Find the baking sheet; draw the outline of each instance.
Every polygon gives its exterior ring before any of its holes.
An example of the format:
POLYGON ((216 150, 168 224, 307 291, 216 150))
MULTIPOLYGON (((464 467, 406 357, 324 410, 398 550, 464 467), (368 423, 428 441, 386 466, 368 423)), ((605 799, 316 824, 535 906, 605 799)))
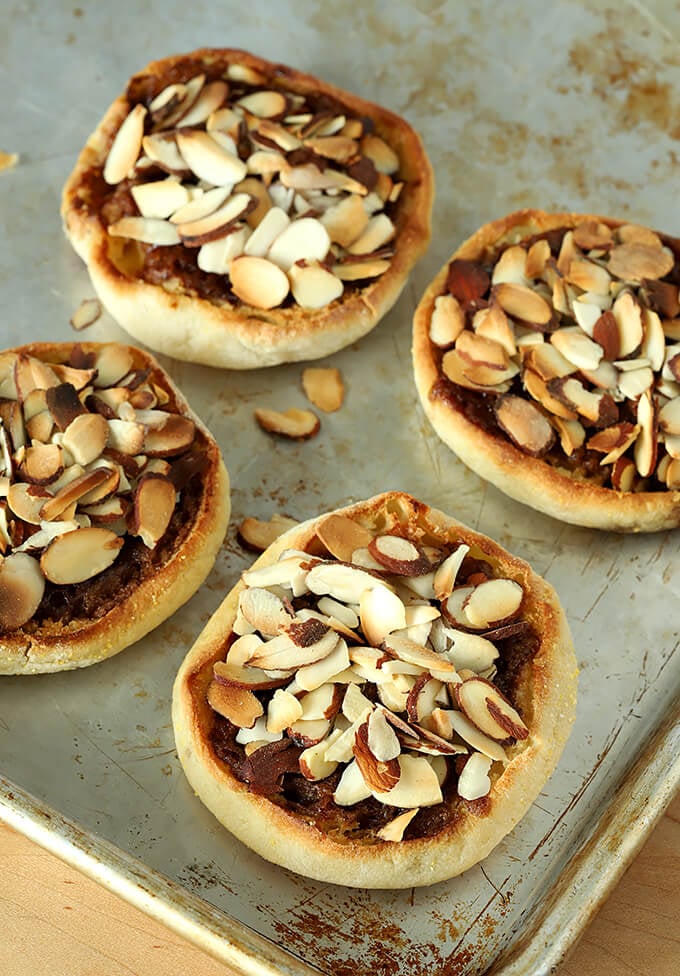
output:
MULTIPOLYGON (((6 83, 0 150, 21 153, 18 166, 0 174, 0 293, 3 342, 75 338, 67 322, 80 300, 93 294, 85 270, 60 234, 59 193, 82 143, 129 76, 153 58, 209 44, 244 47, 327 78, 404 114, 422 133, 438 179, 432 243, 395 308, 372 335, 326 361, 343 371, 347 400, 338 414, 323 415, 320 435, 301 445, 273 442, 252 420, 254 406, 305 406, 298 365, 240 374, 161 360, 220 442, 233 483, 233 523, 211 577, 191 602, 144 641, 97 667, 61 675, 0 679, 0 815, 245 973, 421 974, 542 973, 557 963, 634 852, 680 780, 676 704, 680 693, 679 532, 624 538, 564 525, 509 501, 468 471, 442 446, 421 415, 410 373, 410 319, 419 294, 456 245, 480 224, 520 206, 609 213, 680 234, 674 175, 680 141, 679 9, 672 2, 448 2, 282 3, 120 2, 114 5, 18 2, 4 12, 0 64, 6 83), (313 883, 267 864, 228 837, 191 793, 175 756, 169 713, 171 682, 184 654, 249 559, 235 541, 235 528, 245 515, 268 517, 276 510, 300 519, 392 487, 408 491, 499 540, 556 586, 569 618, 582 670, 577 723, 558 770, 524 820, 484 863, 451 882, 412 892, 364 892, 313 883)), ((85 334, 89 340, 129 339, 106 314, 85 334)))

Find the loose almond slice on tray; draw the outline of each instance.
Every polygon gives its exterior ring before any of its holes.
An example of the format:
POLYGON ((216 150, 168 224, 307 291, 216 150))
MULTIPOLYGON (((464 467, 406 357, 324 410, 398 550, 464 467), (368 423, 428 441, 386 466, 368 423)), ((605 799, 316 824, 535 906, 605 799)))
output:
POLYGON ((254 413, 255 418, 262 429, 270 433, 294 440, 305 440, 314 436, 320 429, 320 421, 313 412, 290 407, 287 411, 281 412, 263 408, 257 408, 254 413))
POLYGON ((465 463, 516 499, 557 518, 587 526, 624 531, 654 531, 678 526, 680 509, 675 488, 667 484, 666 473, 673 459, 673 433, 657 420, 668 402, 677 396, 677 378, 669 363, 675 362, 680 310, 677 300, 677 248, 668 236, 604 217, 523 211, 485 226, 459 248, 426 291, 414 318, 413 358, 416 383, 423 409, 441 437, 465 463), (463 311, 463 326, 453 340, 440 327, 440 308, 454 298, 463 311), (494 307, 504 312, 507 331, 486 328, 494 307), (501 346, 507 358, 507 368, 498 350, 501 346), (482 346, 482 340, 493 340, 497 345, 482 346))

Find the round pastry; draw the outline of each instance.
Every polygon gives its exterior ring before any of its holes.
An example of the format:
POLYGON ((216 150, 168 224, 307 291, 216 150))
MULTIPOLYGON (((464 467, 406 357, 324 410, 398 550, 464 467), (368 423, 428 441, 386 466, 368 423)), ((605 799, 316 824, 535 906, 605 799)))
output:
POLYGON ((365 888, 404 888, 431 884, 457 875, 486 856, 523 816, 552 773, 571 729, 575 710, 577 671, 568 625, 555 592, 525 564, 489 539, 407 495, 392 491, 291 528, 263 553, 226 598, 189 653, 175 680, 173 720, 179 757, 192 788, 223 825, 264 858, 314 879, 365 888))
POLYGON ((112 343, 37 343, 0 352, 0 674, 29 674, 85 667, 115 654, 158 626, 194 594, 212 567, 226 530, 230 507, 228 476, 216 443, 154 358, 138 349, 112 343))
POLYGON ((205 49, 153 62, 130 80, 125 92, 110 107, 85 146, 63 192, 62 215, 67 236, 88 267, 94 287, 111 314, 131 334, 154 349, 180 359, 229 368, 246 369, 322 357, 348 345, 371 330, 397 300, 410 270, 429 244, 433 183, 430 166, 419 137, 405 120, 387 110, 308 75, 239 50, 205 49))
POLYGON ((440 437, 469 467, 510 496, 556 518, 589 527, 628 532, 663 530, 680 525, 680 241, 640 226, 592 215, 550 214, 527 209, 482 227, 455 252, 427 289, 415 313, 413 343, 415 381, 425 413, 440 437))

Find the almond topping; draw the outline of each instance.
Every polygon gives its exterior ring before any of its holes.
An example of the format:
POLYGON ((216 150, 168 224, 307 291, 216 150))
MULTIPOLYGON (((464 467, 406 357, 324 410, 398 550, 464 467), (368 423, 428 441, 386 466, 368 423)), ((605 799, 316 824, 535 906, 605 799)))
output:
POLYGON ((47 485, 55 481, 64 470, 62 448, 56 444, 47 444, 37 443, 25 449, 22 462, 19 466, 19 472, 22 478, 33 484, 47 485))
POLYGON ((115 185, 125 178, 134 165, 140 150, 143 136, 144 122, 147 110, 143 105, 139 104, 133 107, 121 125, 116 134, 108 154, 103 171, 103 178, 108 184, 115 185))
POLYGON ((202 218, 177 224, 177 230, 182 243, 188 247, 197 247, 223 237, 228 231, 254 204, 253 198, 249 194, 239 193, 233 195, 220 207, 202 218))
POLYGON ((247 168, 244 162, 217 143, 210 133, 194 129, 180 130, 176 136, 178 149, 187 164, 197 177, 215 186, 232 185, 246 177, 247 168))
POLYGON ((140 537, 147 547, 153 549, 165 533, 175 510, 176 494, 174 486, 169 479, 161 474, 150 473, 143 476, 139 481, 134 497, 132 523, 130 529, 131 533, 140 537))
POLYGON ((316 309, 330 305, 342 296, 344 289, 342 281, 334 274, 316 262, 305 262, 293 264, 288 273, 293 297, 300 307, 316 309))
POLYGON ((457 789, 459 795, 465 800, 473 801, 489 794, 491 783, 488 773, 491 766, 491 759, 480 753, 473 753, 467 760, 459 777, 457 789))
POLYGON ((657 247, 647 243, 636 242, 626 243, 614 247, 610 253, 608 264, 608 268, 611 273, 620 279, 635 283, 639 283, 645 280, 654 280, 662 278, 672 270, 674 265, 674 255, 669 249, 657 247))
POLYGON ((422 549, 408 539, 393 535, 381 535, 372 538, 368 544, 368 548, 371 555, 392 574, 403 576, 419 576, 429 572, 431 568, 430 563, 422 549))
POLYGON ((526 286, 510 283, 503 283, 493 288, 496 299, 505 312, 509 315, 520 320, 539 325, 547 325, 550 321, 553 314, 550 304, 539 294, 526 286))
POLYGON ((243 666, 221 661, 216 661, 213 667, 214 678, 216 682, 223 686, 241 689, 269 689, 278 687, 287 682, 288 678, 278 678, 272 677, 259 668, 243 666))
POLYGON ((90 326, 99 319, 102 313, 102 306, 98 299, 84 299, 70 318, 70 324, 75 330, 80 331, 90 326))
POLYGON ((485 629, 506 620, 513 619, 520 611, 524 596, 523 586, 513 580, 507 579, 489 579, 475 586, 467 598, 464 604, 465 613, 472 626, 478 629, 485 629))
POLYGON ((280 305, 289 293, 290 285, 286 274, 272 261, 262 258, 244 255, 236 258, 231 262, 230 271, 231 284, 235 294, 244 304, 263 309, 270 309, 280 305))
POLYGON ((530 733, 517 712, 494 685, 482 678, 474 677, 456 685, 454 691, 458 707, 484 734, 495 740, 504 741, 509 738, 520 740, 527 738, 530 733))
POLYGON ((447 348, 453 345, 465 327, 465 315, 458 300, 452 294, 438 296, 435 300, 429 331, 431 341, 441 348, 447 348))
POLYGON ((360 614, 361 626, 365 636, 370 644, 379 645, 392 632, 403 629, 406 625, 405 610, 404 605, 397 595, 383 586, 376 587, 364 590, 360 598, 360 614))
POLYGON ((69 423, 64 432, 62 443, 72 456, 75 462, 84 466, 93 461, 100 456, 107 443, 109 430, 107 422, 101 415, 85 413, 77 416, 69 423))
POLYGON ((101 527, 86 527, 57 536, 43 551, 40 561, 40 567, 45 577, 52 582, 61 585, 82 582, 102 572, 114 562, 123 544, 124 540, 109 530, 101 527))
POLYGON ((343 562, 350 562, 353 552, 357 549, 367 547, 373 538, 371 533, 354 520, 341 515, 331 514, 320 522, 316 531, 320 540, 333 557, 343 562))
POLYGON ((108 226, 108 233, 115 237, 123 237, 149 244, 160 246, 168 246, 180 243, 180 237, 176 228, 168 221, 152 218, 132 217, 123 217, 108 226))
POLYGON ((208 704, 218 713, 241 728, 252 728, 256 721, 263 713, 263 707, 254 693, 246 688, 226 685, 214 679, 210 684, 207 693, 208 704))
POLYGON ((284 630, 292 620, 281 599, 273 593, 261 587, 248 587, 240 594, 239 607, 241 613, 254 628, 264 635, 275 635, 284 630))
POLYGON ((397 758, 386 760, 379 760, 371 750, 369 742, 369 724, 367 720, 356 730, 353 751, 358 767, 365 782, 372 792, 387 793, 395 787, 399 781, 401 770, 397 758))
POLYGON ((542 412, 530 401, 514 395, 504 395, 494 405, 495 414, 500 427, 504 430, 515 444, 526 453, 535 457, 540 457, 548 451, 554 442, 555 436, 553 428, 542 412))
POLYGON ((8 631, 14 631, 21 627, 33 617, 41 602, 45 585, 45 580, 37 560, 24 552, 13 552, 0 561, 0 629, 8 631))

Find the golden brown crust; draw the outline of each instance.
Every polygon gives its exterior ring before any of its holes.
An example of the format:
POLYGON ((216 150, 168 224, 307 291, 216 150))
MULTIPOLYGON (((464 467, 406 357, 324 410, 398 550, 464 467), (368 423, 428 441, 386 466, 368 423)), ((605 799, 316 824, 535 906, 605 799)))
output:
POLYGON ((397 231, 395 253, 386 272, 362 287, 347 289, 344 296, 321 309, 282 308, 266 311, 219 300, 210 300, 186 291, 178 278, 163 287, 147 283, 126 270, 119 248, 112 244, 97 209, 88 210, 84 188, 94 172, 100 172, 114 136, 131 107, 124 93, 112 104, 88 140, 63 190, 61 212, 67 237, 87 265, 94 286, 105 306, 128 332, 158 351, 180 359, 229 368, 250 369, 286 362, 320 358, 341 349, 369 332, 396 302, 411 269, 429 244, 433 183, 432 170, 419 137, 402 117, 315 77, 238 50, 201 49, 193 53, 154 61, 129 82, 149 75, 163 77, 189 64, 236 61, 261 71, 291 91, 327 96, 336 100, 355 116, 373 119, 376 131, 394 148, 400 160, 400 178, 407 180, 396 213, 397 231))
MULTIPOLYGON (((96 619, 76 617, 65 626, 54 620, 38 626, 32 621, 24 628, 0 634, 0 674, 31 674, 60 671, 89 666, 116 654, 147 634, 169 617, 193 595, 211 570, 226 531, 230 510, 230 491, 229 478, 216 442, 153 356, 135 347, 125 347, 129 351, 136 369, 151 369, 153 380, 169 392, 174 411, 192 418, 200 434, 207 461, 198 495, 193 506, 192 520, 180 543, 169 547, 159 564, 143 574, 141 579, 131 592, 123 592, 105 614, 96 619)), ((34 343, 7 351, 24 353, 47 362, 67 363, 76 344, 86 354, 103 347, 96 343, 34 343)))
POLYGON ((555 518, 588 527, 623 532, 644 532, 665 530, 680 525, 680 492, 674 490, 624 492, 577 477, 565 467, 557 468, 520 450, 505 436, 490 432, 472 421, 449 399, 431 395, 440 376, 435 351, 429 337, 429 328, 436 297, 445 293, 449 262, 454 259, 479 260, 502 243, 513 243, 525 237, 561 228, 572 228, 586 221, 597 221, 613 228, 622 226, 623 221, 597 215, 522 210, 483 226, 459 247, 426 289, 414 315, 412 355, 416 385, 424 411, 438 435, 467 466, 511 497, 555 518))
MULTIPOLYGON (((236 586, 215 613, 183 663, 174 685, 173 718, 178 752, 189 782, 209 809, 238 838, 267 859, 315 879, 357 887, 396 888, 431 884, 457 875, 484 857, 519 821, 552 773, 574 720, 577 669, 568 626, 555 592, 525 564, 485 537, 466 528, 452 518, 398 492, 390 492, 338 511, 376 530, 396 522, 424 532, 427 539, 442 541, 462 538, 481 550, 497 571, 523 584, 527 594, 525 614, 540 635, 540 648, 524 672, 516 693, 531 735, 513 747, 511 761, 493 785, 484 810, 466 804, 445 828, 432 836, 393 843, 347 839, 341 843, 295 813, 248 790, 216 756, 209 740, 214 716, 205 698, 214 663, 224 657, 224 640, 231 631, 242 583, 236 586)), ((277 540, 255 563, 255 568, 272 564, 286 548, 305 549, 315 538, 316 527, 326 516, 304 522, 277 540)))

